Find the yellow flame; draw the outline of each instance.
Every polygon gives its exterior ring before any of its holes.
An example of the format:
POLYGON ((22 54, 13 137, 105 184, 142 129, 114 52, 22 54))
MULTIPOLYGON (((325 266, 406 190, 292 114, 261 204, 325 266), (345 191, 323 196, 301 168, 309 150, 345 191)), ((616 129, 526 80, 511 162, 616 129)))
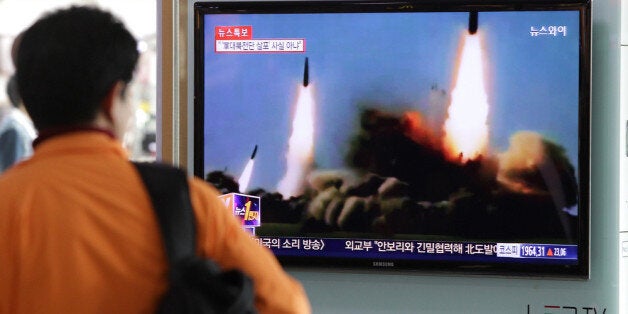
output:
POLYGON ((300 195, 303 190, 303 186, 307 175, 311 168, 313 160, 314 140, 314 100, 310 86, 306 87, 301 87, 300 89, 292 124, 292 133, 289 139, 288 146, 288 151, 286 155, 287 163, 286 173, 279 183, 277 190, 286 198, 300 195))
POLYGON ((466 34, 461 38, 462 46, 457 73, 451 96, 451 101, 448 111, 448 117, 444 126, 445 136, 443 146, 448 158, 462 162, 470 159, 474 159, 486 153, 488 145, 488 129, 487 120, 489 107, 484 78, 483 59, 480 32, 473 35, 466 34))

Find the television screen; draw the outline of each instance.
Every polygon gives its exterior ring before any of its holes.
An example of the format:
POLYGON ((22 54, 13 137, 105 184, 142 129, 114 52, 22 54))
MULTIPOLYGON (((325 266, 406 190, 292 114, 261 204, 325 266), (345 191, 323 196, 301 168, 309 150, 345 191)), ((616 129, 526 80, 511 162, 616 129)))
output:
POLYGON ((476 272, 502 274, 588 276, 590 61, 590 5, 589 1, 427 2, 395 1, 362 2, 341 0, 324 2, 200 2, 195 4, 194 79, 194 174, 215 185, 224 201, 261 245, 268 246, 285 265, 476 272))

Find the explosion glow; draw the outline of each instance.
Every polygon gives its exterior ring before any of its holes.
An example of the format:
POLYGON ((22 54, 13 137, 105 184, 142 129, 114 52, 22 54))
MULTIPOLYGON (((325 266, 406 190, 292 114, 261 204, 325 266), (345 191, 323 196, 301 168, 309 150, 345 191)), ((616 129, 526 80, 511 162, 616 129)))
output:
POLYGON ((406 112, 403 116, 402 121, 404 125, 405 134, 415 142, 432 147, 436 147, 436 142, 435 137, 429 127, 424 121, 422 115, 418 112, 406 112))
POLYGON ((313 163, 314 137, 314 101, 310 85, 307 87, 301 86, 300 89, 292 124, 292 133, 289 139, 288 146, 288 151, 286 155, 287 163, 286 173, 279 183, 277 189, 286 199, 292 196, 297 196, 301 194, 306 177, 313 163))
POLYGON ((473 35, 465 34, 461 39, 462 45, 456 77, 452 91, 450 105, 448 109, 448 116, 444 126, 445 135, 443 144, 444 150, 450 160, 463 162, 467 160, 474 159, 486 153, 488 145, 488 131, 487 118, 489 109, 484 79, 483 58, 480 32, 473 35))

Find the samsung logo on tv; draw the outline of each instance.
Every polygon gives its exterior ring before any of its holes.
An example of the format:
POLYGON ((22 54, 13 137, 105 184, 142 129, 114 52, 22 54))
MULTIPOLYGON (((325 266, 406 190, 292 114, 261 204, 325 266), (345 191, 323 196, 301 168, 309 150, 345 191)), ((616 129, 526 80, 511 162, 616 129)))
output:
POLYGON ((388 262, 378 261, 374 261, 372 265, 376 267, 394 267, 394 262, 388 262))

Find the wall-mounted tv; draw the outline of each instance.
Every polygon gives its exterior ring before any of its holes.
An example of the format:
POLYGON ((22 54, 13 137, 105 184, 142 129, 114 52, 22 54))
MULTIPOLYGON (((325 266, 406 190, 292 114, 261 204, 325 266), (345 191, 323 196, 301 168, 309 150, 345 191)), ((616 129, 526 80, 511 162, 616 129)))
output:
POLYGON ((260 2, 238 1, 200 2, 194 3, 194 174, 217 186, 227 204, 242 221, 244 227, 285 264, 324 267, 449 271, 531 276, 561 276, 587 278, 589 266, 589 231, 591 19, 590 1, 323 1, 268 1, 260 2))

